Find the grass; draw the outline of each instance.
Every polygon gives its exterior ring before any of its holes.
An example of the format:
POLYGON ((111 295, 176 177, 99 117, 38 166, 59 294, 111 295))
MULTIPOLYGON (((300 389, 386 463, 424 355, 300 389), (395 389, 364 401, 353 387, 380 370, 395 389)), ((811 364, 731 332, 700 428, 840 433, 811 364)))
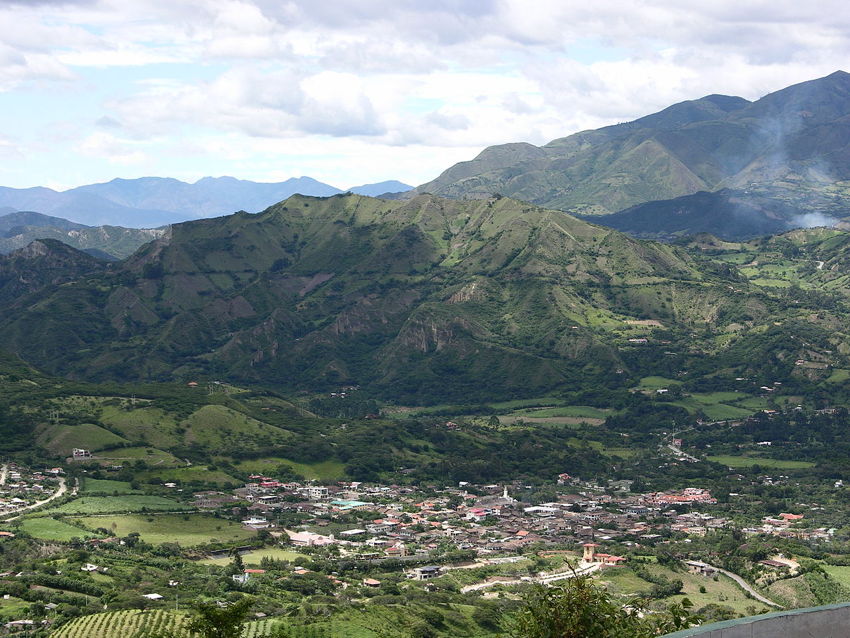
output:
POLYGON ((35 538, 50 541, 59 541, 66 542, 76 538, 82 538, 98 536, 98 534, 86 531, 62 521, 47 517, 41 517, 37 518, 27 518, 22 520, 20 524, 20 529, 35 538))
POLYGON ((187 506, 171 499, 159 496, 131 494, 126 494, 120 496, 96 497, 84 496, 42 512, 46 515, 61 514, 94 514, 124 512, 138 512, 147 510, 154 511, 170 511, 187 509, 187 506))
POLYGON ((158 466, 167 467, 184 465, 184 462, 169 453, 165 451, 150 447, 128 447, 126 448, 115 449, 99 453, 97 456, 102 459, 106 459, 115 462, 132 462, 142 460, 150 466, 158 466))
MULTIPOLYGON (((297 552, 278 548, 264 548, 242 554, 243 564, 259 566, 262 559, 267 558, 277 560, 293 561, 295 559, 304 555, 297 552)), ((233 559, 227 557, 203 559, 198 563, 203 564, 223 566, 231 563, 233 559)))
POLYGON ((346 478, 345 467, 342 462, 330 460, 312 464, 299 463, 281 457, 268 457, 259 459, 244 460, 236 464, 237 468, 245 472, 274 474, 274 470, 281 465, 288 465, 295 471, 309 480, 325 480, 332 481, 346 478))
POLYGON ((737 468, 749 467, 756 465, 767 468, 780 469, 804 469, 813 467, 816 464, 806 461, 785 460, 762 457, 724 455, 718 455, 716 456, 708 456, 707 460, 722 464, 730 467, 737 468))
POLYGON ((850 588, 850 566, 839 566, 823 564, 823 567, 828 575, 844 587, 850 588))
POLYGON ((94 493, 125 494, 138 493, 132 489, 129 482, 112 480, 95 479, 88 477, 84 477, 81 481, 81 494, 94 493))
POLYGON ((847 381, 850 377, 850 370, 846 369, 837 369, 839 368, 833 370, 832 374, 826 379, 826 382, 831 383, 841 383, 847 381))
POLYGON ((0 598, 0 616, 5 620, 10 620, 19 619, 29 607, 30 603, 21 599, 13 597, 6 599, 0 598))
POLYGON ((193 466, 189 467, 176 467, 150 470, 137 473, 136 476, 139 480, 147 482, 159 481, 164 482, 174 482, 189 483, 193 482, 212 483, 219 485, 232 484, 237 483, 236 479, 221 470, 211 470, 204 466, 193 466))
POLYGON ((512 412, 510 416, 523 417, 570 417, 600 419, 605 419, 610 411, 587 406, 564 406, 560 407, 553 407, 534 409, 524 409, 512 412))
POLYGON ((100 418, 102 422, 119 431, 127 438, 136 441, 143 441, 154 446, 170 447, 180 442, 180 435, 176 432, 177 424, 172 416, 160 409, 153 407, 141 407, 129 410, 115 405, 103 405, 100 418))
POLYGON ((256 535, 255 531, 244 529, 239 523, 203 514, 161 514, 155 515, 131 514, 116 516, 81 517, 74 520, 90 529, 104 528, 117 535, 124 536, 132 532, 138 532, 142 540, 153 544, 172 543, 176 542, 183 546, 189 546, 213 542, 236 542, 248 540, 256 535))
POLYGON ((292 432, 261 422, 221 405, 206 405, 194 412, 189 418, 182 422, 181 426, 187 429, 185 439, 188 444, 196 443, 204 447, 216 450, 241 449, 258 449, 291 441, 292 432))
POLYGON ((668 387, 671 385, 679 385, 681 382, 659 376, 648 376, 641 379, 638 386, 640 389, 647 390, 656 390, 668 387))
POLYGON ((59 456, 70 456, 74 448, 81 448, 96 451, 129 443, 126 439, 107 430, 97 425, 88 423, 77 425, 50 425, 41 431, 37 439, 37 443, 53 454, 59 456))

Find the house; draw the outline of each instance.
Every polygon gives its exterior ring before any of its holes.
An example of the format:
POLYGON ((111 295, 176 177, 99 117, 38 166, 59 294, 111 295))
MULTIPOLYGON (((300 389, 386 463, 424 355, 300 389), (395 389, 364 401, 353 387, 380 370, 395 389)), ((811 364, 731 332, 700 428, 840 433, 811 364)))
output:
POLYGON ((285 530, 293 546, 309 547, 312 546, 324 546, 333 544, 337 542, 333 536, 325 536, 306 531, 302 532, 296 532, 288 530, 285 530))
POLYGON ((707 577, 712 577, 716 575, 717 569, 701 561, 695 560, 687 560, 685 563, 690 573, 707 577))
POLYGON ((73 448, 72 455, 74 459, 90 458, 92 457, 91 452, 85 449, 79 448, 73 448))
POLYGON ((369 578, 367 578, 362 581, 363 585, 368 587, 377 588, 381 586, 381 581, 375 579, 369 578))
POLYGON ((144 594, 142 597, 150 600, 160 600, 164 598, 163 596, 157 593, 152 593, 148 594, 144 594))
POLYGON ((259 530, 274 527, 274 524, 266 520, 265 518, 255 517, 252 516, 247 519, 241 521, 242 525, 250 529, 259 530))
POLYGON ((409 578, 421 581, 428 580, 441 576, 441 567, 437 566, 425 566, 423 567, 415 568, 412 573, 407 574, 409 578))

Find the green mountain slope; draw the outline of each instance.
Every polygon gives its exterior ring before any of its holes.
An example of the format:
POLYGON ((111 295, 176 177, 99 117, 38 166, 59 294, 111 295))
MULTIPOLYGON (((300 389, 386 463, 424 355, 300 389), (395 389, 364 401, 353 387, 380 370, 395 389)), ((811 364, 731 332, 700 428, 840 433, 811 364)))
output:
POLYGON ((55 239, 96 256, 113 260, 126 258, 134 252, 142 245, 165 234, 165 229, 148 229, 126 228, 115 226, 101 226, 93 227, 74 223, 64 219, 33 212, 15 212, 0 217, 0 254, 6 254, 29 245, 33 241, 39 239, 55 239))
POLYGON ((450 197, 483 197, 497 192, 545 206, 573 212, 610 213, 648 201, 664 200, 722 187, 745 188, 800 204, 807 211, 824 212, 823 207, 832 204, 847 205, 849 196, 843 183, 850 174, 850 74, 840 72, 778 91, 752 103, 734 97, 714 95, 669 107, 662 112, 627 123, 579 133, 538 147, 527 144, 512 144, 487 148, 476 159, 451 167, 436 179, 415 189, 413 193, 429 192, 450 197))
MULTIPOLYGON (((189 379, 201 374, 285 387, 311 389, 356 383, 401 401, 473 400, 504 396, 534 396, 558 388, 617 383, 619 377, 661 365, 666 369, 681 360, 665 358, 663 345, 715 356, 726 346, 713 338, 735 324, 740 334, 771 322, 778 302, 740 275, 732 264, 693 259, 680 247, 640 241, 557 212, 505 198, 458 201, 423 195, 407 201, 387 201, 351 195, 321 199, 296 196, 257 215, 244 214, 175 225, 167 236, 147 245, 125 262, 99 272, 83 272, 72 282, 46 288, 6 303, 0 321, 0 333, 7 348, 51 372, 89 379, 189 379)), ((807 312, 807 306, 798 306, 788 317, 807 312)))

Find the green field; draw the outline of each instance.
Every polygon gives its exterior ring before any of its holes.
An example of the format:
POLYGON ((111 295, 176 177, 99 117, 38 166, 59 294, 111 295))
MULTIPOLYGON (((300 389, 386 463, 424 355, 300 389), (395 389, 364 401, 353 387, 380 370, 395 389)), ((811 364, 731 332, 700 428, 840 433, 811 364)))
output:
POLYGON ((189 444, 197 444, 212 450, 245 449, 257 449, 285 443, 293 436, 291 432, 259 421, 227 407, 218 405, 207 405, 197 410, 179 425, 186 428, 185 441, 189 444))
POLYGON ((841 383, 847 381, 850 377, 850 370, 837 368, 832 371, 832 374, 825 380, 829 383, 841 383))
POLYGON ((235 484, 239 482, 233 477, 220 470, 210 470, 205 466, 177 467, 149 470, 137 473, 138 480, 145 482, 177 482, 186 483, 197 482, 224 485, 230 483, 235 484))
POLYGON ((842 585, 850 589, 850 566, 839 566, 824 564, 822 566, 828 575, 842 585))
POLYGON ((804 469, 814 467, 814 463, 806 461, 784 460, 762 457, 723 455, 707 456, 707 460, 731 467, 735 468, 750 467, 754 465, 758 465, 762 467, 776 469, 804 469))
POLYGON ((177 423, 171 415, 155 407, 147 407, 143 406, 130 409, 123 408, 116 405, 103 405, 100 420, 120 432, 126 437, 135 442, 143 442, 156 447, 170 447, 178 444, 181 438, 177 431, 177 423))
POLYGON ((109 460, 116 463, 143 461, 152 467, 169 467, 185 465, 185 462, 178 459, 168 452, 154 448, 148 447, 128 447, 101 452, 97 454, 97 458, 109 460))
POLYGON ((150 511, 171 511, 188 509, 188 506, 164 497, 148 495, 127 494, 119 496, 84 496, 42 512, 46 515, 61 514, 89 514, 150 511))
POLYGON ((674 385, 678 385, 681 383, 675 380, 666 378, 659 376, 647 376, 640 380, 638 387, 643 390, 655 390, 665 388, 674 385))
MULTIPOLYGON (((282 560, 291 561, 299 557, 304 555, 297 552, 278 548, 265 548, 245 553, 241 555, 245 565, 259 566, 263 558, 268 558, 276 560, 282 560)), ((223 566, 231 563, 232 559, 229 557, 203 559, 198 563, 223 566)))
POLYGON ((59 456, 70 456, 74 448, 81 448, 96 451, 127 444, 127 440, 97 425, 89 423, 77 425, 48 425, 38 434, 37 443, 52 454, 59 456))
POLYGON ((535 409, 528 408, 512 412, 509 416, 524 417, 568 417, 598 419, 605 419, 611 411, 587 406, 563 406, 561 407, 551 407, 535 409))
POLYGON ((254 537, 256 532, 245 529, 237 522, 216 518, 210 515, 200 514, 130 514, 132 515, 84 517, 75 518, 76 522, 92 530, 102 528, 109 530, 113 534, 124 536, 132 532, 138 532, 144 541, 154 544, 170 543, 177 542, 184 546, 189 546, 212 542, 225 542, 244 541, 254 537))
MULTIPOLYGON (((751 605, 756 605, 758 610, 763 607, 752 599, 729 578, 722 576, 716 580, 682 571, 673 571, 656 564, 646 566, 652 572, 670 579, 677 579, 683 582, 682 594, 664 599, 665 604, 680 602, 685 596, 694 603, 695 610, 712 603, 726 605, 733 608, 740 615, 749 615, 747 608, 751 605), (705 593, 700 592, 701 587, 705 588, 705 593)), ((618 596, 627 597, 634 596, 636 593, 650 591, 652 584, 640 578, 628 566, 606 568, 594 577, 606 585, 610 592, 618 596)))
POLYGON ((22 615, 29 607, 30 603, 21 599, 10 596, 8 599, 0 598, 0 617, 4 620, 10 620, 19 619, 22 615))
POLYGON ((27 518, 21 520, 20 529, 35 538, 52 541, 69 541, 75 538, 82 538, 98 536, 98 534, 80 529, 61 520, 45 517, 27 518))
POLYGON ((288 465, 296 472, 309 480, 320 480, 333 481, 346 478, 344 463, 337 461, 327 461, 311 464, 298 463, 287 459, 274 457, 268 457, 259 459, 244 460, 236 464, 237 468, 245 472, 273 474, 274 470, 281 465, 288 465))
POLYGON ((130 482, 111 480, 94 479, 89 477, 84 477, 81 481, 81 486, 80 491, 82 494, 93 493, 125 494, 138 493, 131 488, 130 482))

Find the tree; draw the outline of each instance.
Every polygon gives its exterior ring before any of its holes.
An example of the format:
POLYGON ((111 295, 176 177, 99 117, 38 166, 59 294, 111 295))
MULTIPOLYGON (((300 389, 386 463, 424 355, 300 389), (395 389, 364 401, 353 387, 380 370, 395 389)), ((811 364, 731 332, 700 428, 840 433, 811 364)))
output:
POLYGON ((567 581, 563 586, 552 588, 536 586, 526 595, 524 607, 513 617, 510 626, 511 635, 517 638, 585 638, 591 636, 595 638, 635 638, 650 635, 641 631, 641 621, 634 615, 627 612, 619 605, 613 602, 607 592, 593 584, 588 577, 577 576, 567 581))
POLYGON ((699 618, 688 611, 693 604, 687 599, 669 608, 665 613, 655 614, 644 619, 637 615, 638 605, 631 605, 629 610, 613 600, 605 590, 595 585, 588 576, 575 576, 560 587, 548 588, 536 585, 525 597, 523 608, 509 620, 510 635, 520 638, 638 638, 647 638, 689 627, 699 622, 699 618))
POLYGON ((248 612, 253 605, 253 599, 246 597, 221 608, 217 603, 199 603, 195 610, 195 616, 190 622, 188 626, 189 631, 198 635, 202 638, 240 638, 243 629, 242 625, 246 620, 248 612))

